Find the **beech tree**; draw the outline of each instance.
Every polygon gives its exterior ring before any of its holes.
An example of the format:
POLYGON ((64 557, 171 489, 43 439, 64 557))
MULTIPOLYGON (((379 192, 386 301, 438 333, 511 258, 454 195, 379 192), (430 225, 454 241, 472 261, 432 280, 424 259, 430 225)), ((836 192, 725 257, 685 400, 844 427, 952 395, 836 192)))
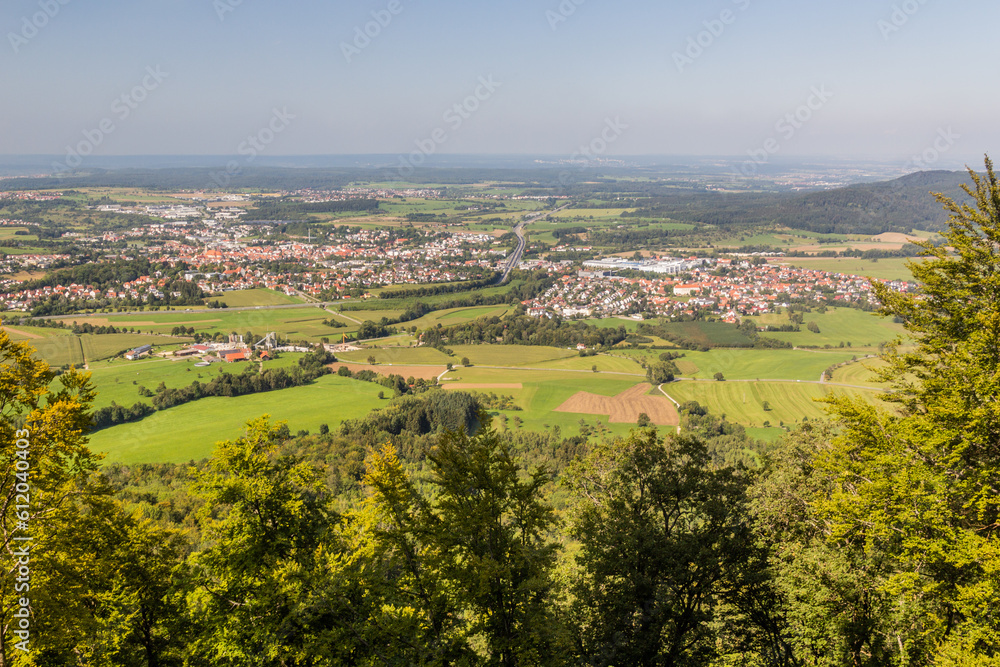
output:
MULTIPOLYGON (((445 432, 430 452, 432 500, 419 494, 400 467, 393 451, 386 449, 370 454, 368 482, 373 491, 369 509, 381 516, 376 543, 377 553, 398 563, 390 579, 422 620, 424 645, 401 653, 412 657, 398 664, 480 664, 510 667, 517 665, 558 665, 562 659, 559 628, 552 599, 556 545, 549 534, 555 523, 552 509, 543 501, 542 490, 552 479, 545 469, 523 475, 510 452, 508 442, 489 425, 490 416, 481 412, 482 428, 472 437, 463 430, 445 432), (478 660, 469 647, 482 646, 478 660)), ((400 627, 398 615, 390 627, 400 627)), ((402 636, 412 637, 412 630, 402 636)))
POLYGON ((705 443, 689 436, 671 436, 662 441, 652 429, 633 433, 625 442, 603 443, 570 471, 569 484, 579 499, 573 511, 571 534, 581 542, 573 591, 578 640, 578 661, 591 665, 707 665, 719 652, 713 625, 724 590, 729 561, 745 560, 748 540, 739 523, 748 479, 733 468, 713 469, 705 443))
POLYGON ((972 204, 959 204, 944 196, 936 196, 951 214, 943 246, 921 242, 925 259, 909 265, 921 288, 915 293, 900 293, 874 282, 885 315, 901 318, 910 340, 896 342, 883 357, 886 366, 881 378, 891 386, 885 409, 845 395, 830 400, 830 408, 840 430, 836 436, 810 441, 807 433, 788 447, 808 446, 809 455, 788 457, 757 488, 758 525, 772 545, 774 582, 784 597, 784 612, 791 625, 790 640, 804 665, 1000 665, 1000 540, 1000 240, 1000 184, 988 157, 984 176, 969 170, 972 185, 965 187, 972 204), (782 476, 795 483, 775 483, 782 476))
POLYGON ((193 576, 199 584, 188 597, 189 613, 201 632, 189 652, 207 663, 220 665, 313 664, 316 657, 337 649, 351 649, 338 635, 351 615, 338 613, 351 605, 340 596, 316 592, 323 583, 315 577, 324 554, 334 558, 339 554, 338 542, 332 534, 339 523, 324 492, 315 468, 292 457, 279 455, 275 450, 285 435, 283 424, 272 425, 266 416, 248 423, 244 437, 218 444, 208 470, 197 473, 195 490, 205 501, 200 518, 209 546, 192 557, 193 576), (325 649, 322 628, 337 629, 338 640, 325 649))

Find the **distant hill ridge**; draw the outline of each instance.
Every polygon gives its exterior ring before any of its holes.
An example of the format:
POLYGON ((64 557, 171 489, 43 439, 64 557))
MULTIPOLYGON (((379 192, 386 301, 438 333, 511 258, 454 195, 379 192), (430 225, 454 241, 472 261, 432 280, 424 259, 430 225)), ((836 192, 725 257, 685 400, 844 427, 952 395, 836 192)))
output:
MULTIPOLYGON (((574 182, 567 185, 558 182, 556 170, 474 169, 423 169, 413 175, 414 187, 421 187, 419 182, 458 185, 487 181, 501 181, 527 189, 533 194, 566 194, 579 198, 614 194, 627 196, 638 210, 624 217, 661 218, 738 229, 774 225, 823 233, 859 233, 908 232, 914 229, 936 231, 943 227, 948 217, 930 193, 939 192, 962 201, 961 184, 971 182, 967 173, 937 170, 913 173, 891 181, 853 185, 831 190, 794 193, 729 193, 705 190, 698 186, 678 187, 677 180, 662 184, 654 182, 633 183, 610 178, 616 171, 608 170, 586 174, 588 181, 584 183, 581 174, 573 174, 574 182)), ((217 170, 195 168, 105 170, 59 178, 10 179, 3 183, 7 190, 94 187, 137 187, 157 190, 213 188, 217 170)), ((229 188, 295 189, 302 188, 336 188, 367 180, 383 180, 391 175, 376 169, 247 168, 229 176, 229 188)))

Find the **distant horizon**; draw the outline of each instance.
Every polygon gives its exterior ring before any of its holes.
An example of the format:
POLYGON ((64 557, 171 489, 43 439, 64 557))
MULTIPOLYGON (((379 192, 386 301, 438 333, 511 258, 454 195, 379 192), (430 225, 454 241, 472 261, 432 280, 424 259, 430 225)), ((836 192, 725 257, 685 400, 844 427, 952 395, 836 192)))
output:
MULTIPOLYGON (((553 161, 586 163, 586 167, 611 168, 617 166, 636 166, 614 164, 628 161, 639 162, 639 166, 683 166, 689 163, 704 164, 714 162, 735 163, 748 160, 748 155, 732 154, 668 154, 658 153, 608 154, 590 157, 572 153, 496 152, 443 152, 427 156, 421 166, 428 167, 438 163, 446 163, 453 167, 455 163, 489 160, 506 161, 553 161)), ((406 154, 371 152, 367 153, 311 153, 260 155, 250 162, 232 154, 200 153, 134 153, 91 155, 78 170, 83 171, 100 163, 195 161, 213 162, 213 166, 237 158, 244 167, 277 167, 279 163, 293 161, 309 162, 363 160, 386 162, 378 168, 393 165, 406 154)), ((862 165, 877 165, 902 168, 911 158, 868 156, 816 155, 781 155, 769 156, 766 164, 773 167, 809 164, 862 165)), ((945 171, 964 170, 966 165, 978 167, 982 162, 984 153, 966 155, 957 153, 943 157, 925 168, 912 171, 945 171)), ((24 162, 48 166, 51 162, 64 160, 65 154, 34 154, 0 153, 0 165, 8 166, 24 162)))

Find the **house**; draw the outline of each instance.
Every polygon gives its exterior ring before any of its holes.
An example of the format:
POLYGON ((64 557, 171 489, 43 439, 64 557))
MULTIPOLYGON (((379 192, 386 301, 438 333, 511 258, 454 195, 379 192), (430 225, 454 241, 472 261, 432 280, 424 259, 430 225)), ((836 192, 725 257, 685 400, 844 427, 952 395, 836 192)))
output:
POLYGON ((147 344, 128 351, 125 355, 125 358, 129 360, 134 360, 146 355, 151 351, 152 345, 147 344))

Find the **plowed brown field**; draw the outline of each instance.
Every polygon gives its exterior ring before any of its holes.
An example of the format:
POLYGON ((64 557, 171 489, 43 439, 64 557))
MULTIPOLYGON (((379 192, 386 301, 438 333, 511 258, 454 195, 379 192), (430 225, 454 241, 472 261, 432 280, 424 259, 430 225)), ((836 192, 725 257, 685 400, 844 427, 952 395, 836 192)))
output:
POLYGON ((603 396, 586 392, 577 392, 554 411, 600 415, 608 415, 610 423, 636 423, 639 414, 645 412, 654 424, 665 426, 677 426, 681 421, 674 405, 664 396, 653 396, 647 395, 652 385, 643 383, 629 389, 613 397, 603 396))

